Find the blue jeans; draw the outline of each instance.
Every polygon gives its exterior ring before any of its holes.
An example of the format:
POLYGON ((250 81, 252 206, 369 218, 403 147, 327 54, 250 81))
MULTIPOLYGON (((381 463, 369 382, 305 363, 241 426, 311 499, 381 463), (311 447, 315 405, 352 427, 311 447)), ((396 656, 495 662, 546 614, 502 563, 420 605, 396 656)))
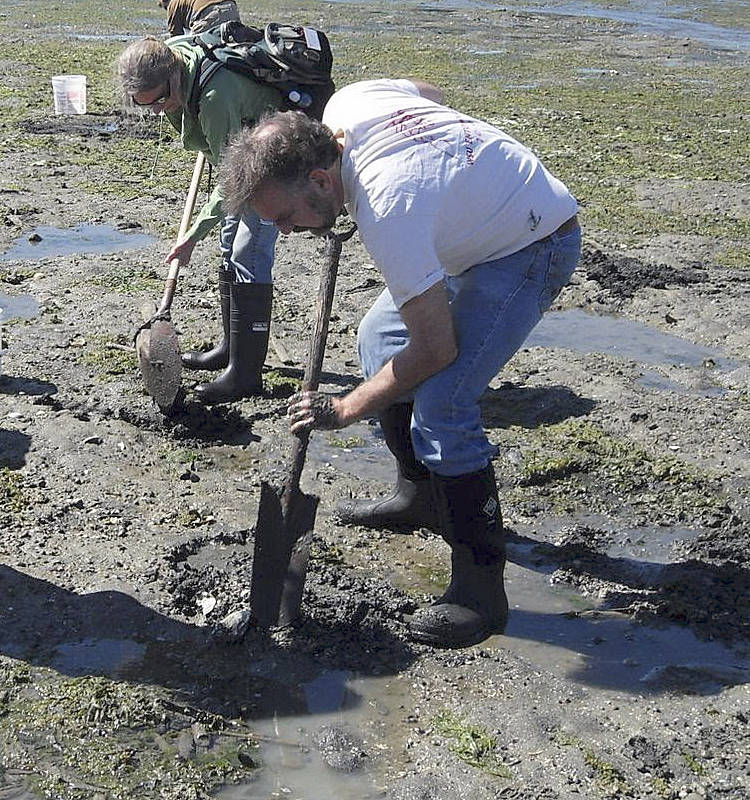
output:
POLYGON ((233 273, 233 283, 254 283, 267 284, 272 283, 272 269, 274 261, 275 242, 278 234, 276 226, 269 222, 261 219, 253 212, 249 210, 240 216, 225 216, 222 222, 220 244, 224 268, 233 273))
MULTIPOLYGON (((472 267, 460 275, 445 277, 458 347, 458 356, 449 366, 427 379, 401 400, 414 402, 411 430, 416 458, 432 471, 443 476, 457 476, 483 469, 497 452, 487 439, 482 424, 479 401, 490 382, 516 352, 568 281, 578 262, 581 250, 581 233, 578 229, 565 235, 554 234, 509 256, 472 267)), ((387 288, 363 318, 358 331, 359 358, 365 378, 369 378, 408 344, 409 334, 387 288)))

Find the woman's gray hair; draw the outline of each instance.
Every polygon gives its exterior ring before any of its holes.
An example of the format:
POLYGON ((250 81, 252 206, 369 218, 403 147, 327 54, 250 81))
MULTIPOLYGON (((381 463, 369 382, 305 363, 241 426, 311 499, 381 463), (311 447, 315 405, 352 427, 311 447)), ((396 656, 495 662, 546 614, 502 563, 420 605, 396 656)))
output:
POLYGON ((132 106, 132 97, 136 94, 153 90, 165 83, 169 83, 174 75, 178 74, 181 67, 180 61, 173 51, 162 41, 152 36, 148 36, 132 43, 122 52, 118 60, 117 70, 120 86, 126 103, 132 106))
POLYGON ((232 137, 222 157, 219 176, 223 194, 222 206, 230 214, 241 214, 251 206, 254 195, 265 183, 277 183, 287 187, 304 187, 311 171, 318 168, 327 169, 339 158, 339 151, 335 137, 328 127, 299 111, 274 112, 261 118, 255 127, 244 128, 232 137))

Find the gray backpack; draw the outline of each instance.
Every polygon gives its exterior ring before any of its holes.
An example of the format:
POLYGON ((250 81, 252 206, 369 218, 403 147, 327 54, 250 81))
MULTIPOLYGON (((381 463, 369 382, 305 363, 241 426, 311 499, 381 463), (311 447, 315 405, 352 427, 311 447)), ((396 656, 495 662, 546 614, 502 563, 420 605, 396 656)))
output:
POLYGON ((299 109, 320 120, 326 103, 336 89, 331 75, 333 57, 328 39, 324 32, 308 27, 274 23, 269 23, 262 29, 247 26, 237 21, 230 21, 203 33, 189 37, 189 41, 204 51, 188 105, 197 113, 202 91, 217 70, 224 68, 245 76, 258 83, 271 86, 282 94, 282 110, 299 109))

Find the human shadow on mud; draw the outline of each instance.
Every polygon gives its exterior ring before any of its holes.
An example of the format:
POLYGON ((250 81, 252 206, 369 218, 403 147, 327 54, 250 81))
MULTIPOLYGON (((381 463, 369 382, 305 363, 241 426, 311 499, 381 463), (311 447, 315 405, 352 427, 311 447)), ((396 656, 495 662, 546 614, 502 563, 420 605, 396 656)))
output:
POLYGON ((0 377, 0 394, 38 396, 56 394, 58 390, 55 384, 48 382, 31 378, 19 377, 4 375, 0 377))
POLYGON ((565 677, 583 685, 639 695, 653 694, 710 695, 719 693, 728 686, 750 684, 750 668, 732 651, 712 642, 697 642, 689 629, 661 622, 653 628, 637 622, 626 614, 609 613, 605 610, 564 613, 512 610, 505 633, 508 640, 524 640, 548 643, 546 648, 535 648, 528 657, 538 669, 559 672, 562 665, 569 664, 565 677), (570 659, 559 656, 562 648, 575 655, 570 659))
POLYGON ((562 422, 568 418, 586 416, 596 405, 595 401, 578 395, 569 388, 561 385, 538 387, 517 386, 509 383, 496 388, 489 388, 484 394, 481 400, 482 417, 485 428, 507 428, 515 426, 531 429, 544 425, 550 425, 562 422))
POLYGON ((0 468, 19 469, 24 466, 26 454, 30 447, 31 441, 31 437, 21 432, 17 431, 0 428, 0 468))
POLYGON ((595 587, 603 598, 602 612, 615 610, 630 619, 654 627, 675 624, 688 628, 700 639, 727 643, 750 642, 750 570, 736 563, 711 563, 693 559, 671 563, 655 563, 622 556, 611 556, 596 548, 593 531, 591 545, 586 542, 587 527, 575 528, 568 541, 558 544, 543 542, 509 531, 511 559, 528 568, 550 573, 554 571, 558 580, 574 586, 595 587), (519 544, 527 546, 516 550, 513 544, 519 544))
MULTIPOLYGON (((370 628, 360 637, 354 627, 302 622, 300 635, 290 632, 291 646, 280 646, 268 633, 252 628, 240 643, 227 643, 213 634, 210 628, 172 619, 146 606, 125 593, 109 590, 82 595, 0 564, 0 654, 72 676, 97 675, 160 686, 179 694, 181 701, 208 712, 232 717, 259 718, 272 714, 306 714, 306 685, 331 667, 317 652, 336 650, 336 643, 346 639, 347 653, 337 652, 341 670, 356 662, 359 672, 367 675, 369 664, 378 675, 406 667, 414 657, 409 647, 382 627, 370 628), (385 659, 375 655, 381 651, 389 655, 385 659)), ((348 692, 347 705, 355 705, 358 699, 348 692)))

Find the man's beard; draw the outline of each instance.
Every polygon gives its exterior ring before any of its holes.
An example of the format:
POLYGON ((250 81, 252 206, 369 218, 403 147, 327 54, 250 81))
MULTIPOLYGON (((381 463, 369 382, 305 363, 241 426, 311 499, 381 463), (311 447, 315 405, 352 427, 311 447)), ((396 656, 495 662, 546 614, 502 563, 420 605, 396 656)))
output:
POLYGON ((308 231, 317 236, 322 236, 329 232, 335 223, 340 211, 336 209, 334 201, 328 197, 321 197, 310 191, 307 198, 308 204, 311 210, 323 218, 323 224, 316 228, 295 226, 294 231, 308 231))

